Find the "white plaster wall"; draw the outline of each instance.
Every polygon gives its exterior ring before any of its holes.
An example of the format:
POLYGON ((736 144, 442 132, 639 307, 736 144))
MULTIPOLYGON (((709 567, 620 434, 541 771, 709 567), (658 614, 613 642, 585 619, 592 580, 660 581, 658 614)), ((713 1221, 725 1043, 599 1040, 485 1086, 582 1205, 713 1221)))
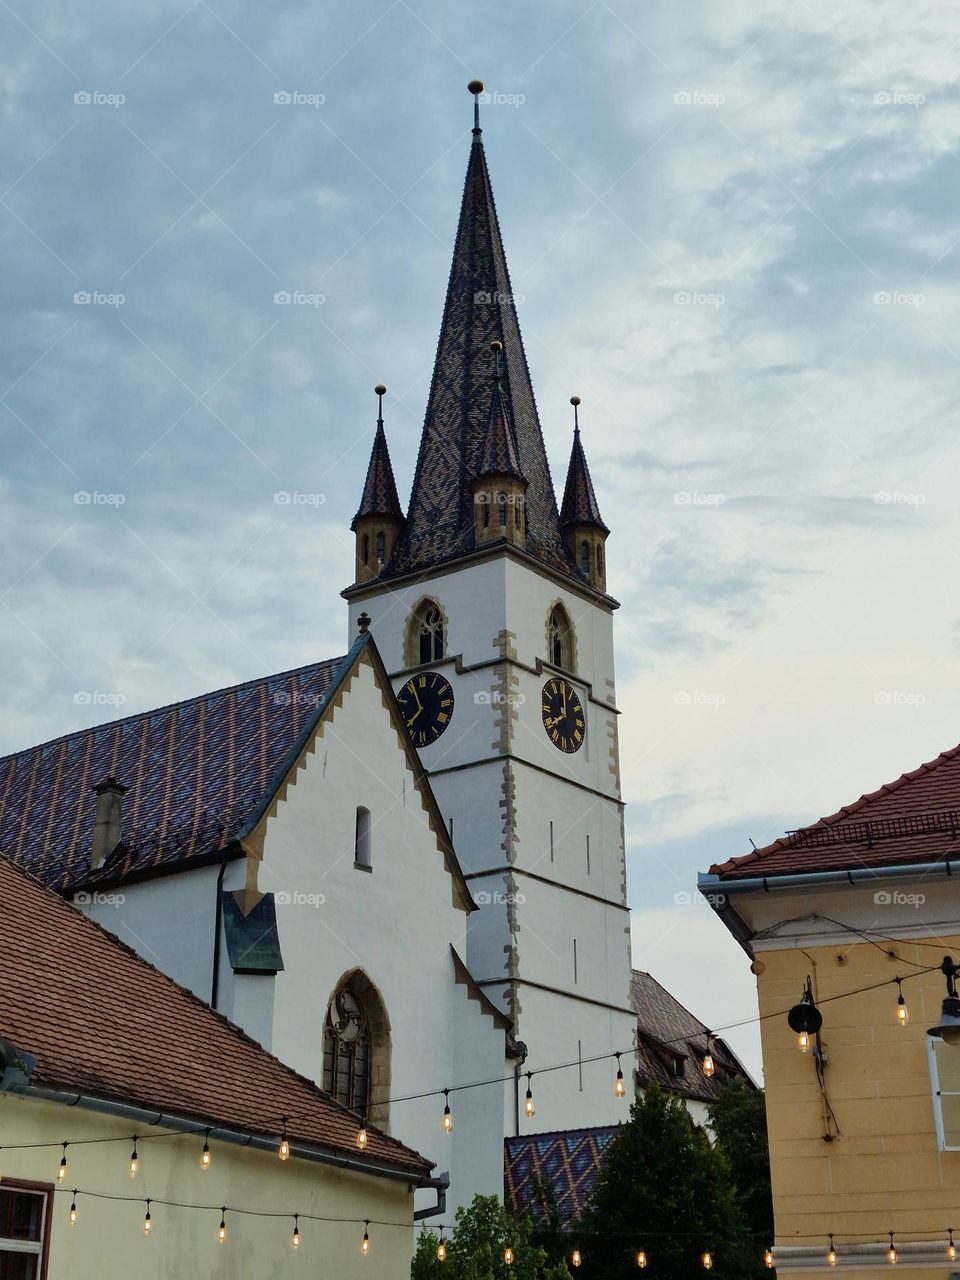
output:
MULTIPOLYGON (((451 943, 466 958, 466 913, 453 902, 454 889, 370 666, 363 664, 267 827, 259 888, 279 894, 277 913, 285 970, 277 977, 272 1049, 285 1061, 312 1078, 321 1079, 323 1024, 329 997, 344 974, 359 966, 380 991, 392 1028, 392 1097, 503 1075, 504 1033, 454 979, 451 943), (355 811, 360 804, 371 810, 373 872, 357 871, 353 861, 355 811)), ((389 1130, 452 1174, 451 1210, 477 1193, 502 1195, 502 1090, 495 1085, 452 1100, 456 1127, 449 1137, 441 1131, 442 1098, 392 1105, 389 1130)))
POLYGON ((211 1139, 212 1162, 208 1171, 200 1170, 196 1137, 145 1140, 139 1145, 140 1171, 135 1180, 128 1176, 129 1137, 136 1129, 132 1123, 85 1110, 0 1094, 0 1127, 4 1135, 3 1179, 54 1185, 59 1149, 9 1149, 16 1144, 71 1141, 67 1181, 55 1194, 51 1219, 48 1280, 158 1280, 169 1277, 204 1277, 210 1280, 267 1280, 295 1274, 332 1276, 340 1280, 408 1280, 413 1243, 413 1199, 405 1183, 348 1173, 294 1157, 282 1163, 274 1155, 211 1139), (302 1242, 295 1254, 290 1246, 293 1219, 244 1218, 227 1213, 227 1241, 217 1243, 219 1210, 179 1210, 151 1205, 153 1228, 148 1238, 141 1229, 146 1205, 94 1199, 83 1191, 205 1205, 228 1205, 265 1212, 313 1214, 319 1217, 381 1220, 402 1225, 370 1227, 372 1251, 365 1259, 359 1249, 364 1227, 355 1223, 301 1221, 302 1242), (73 1187, 79 1188, 77 1223, 67 1223, 73 1187), (114 1143, 79 1145, 81 1139, 113 1136, 121 1139, 114 1143))

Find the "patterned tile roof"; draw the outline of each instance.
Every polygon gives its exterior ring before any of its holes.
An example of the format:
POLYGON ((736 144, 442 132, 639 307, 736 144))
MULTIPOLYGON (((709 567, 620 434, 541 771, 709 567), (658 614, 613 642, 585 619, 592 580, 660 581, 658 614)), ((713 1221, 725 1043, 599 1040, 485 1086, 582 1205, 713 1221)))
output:
POLYGON ((560 516, 564 528, 576 523, 598 526, 605 534, 610 532, 602 519, 582 444, 579 429, 575 430, 560 516))
POLYGON ((507 418, 499 379, 497 379, 490 409, 483 448, 478 466, 478 476, 504 475, 524 480, 517 453, 513 429, 507 418))
POLYGON ((795 831, 743 856, 712 865, 710 873, 722 879, 876 867, 952 860, 960 856, 960 745, 943 752, 939 756, 805 828, 795 831))
POLYGON ((633 971, 631 989, 632 1004, 637 1013, 638 1031, 638 1076, 641 1087, 653 1079, 663 1089, 680 1095, 688 1100, 709 1103, 716 1098, 724 1081, 736 1074, 752 1087, 753 1082, 734 1054, 720 1037, 712 1037, 712 1053, 717 1069, 712 1079, 705 1076, 701 1066, 707 1043, 707 1027, 684 1007, 649 972, 633 971))
POLYGON ((504 1169, 505 1201, 514 1213, 528 1213, 537 1224, 547 1217, 547 1205, 542 1191, 549 1189, 555 1199, 561 1228, 569 1226, 582 1212, 595 1185, 604 1149, 617 1132, 617 1126, 604 1127, 528 1135, 505 1139, 504 1169))
POLYGON ((201 1126, 236 1128, 275 1140, 284 1114, 295 1151, 298 1141, 410 1171, 416 1181, 433 1167, 415 1152, 372 1128, 363 1158, 356 1149, 357 1119, 316 1086, 277 1060, 228 1021, 7 860, 0 857, 0 971, 3 975, 3 999, 0 1003, 0 1034, 37 1058, 31 1082, 44 1087, 108 1099, 198 1121, 201 1126))
POLYGON ((474 549, 473 506, 470 487, 480 468, 493 393, 491 341, 502 341, 502 394, 507 421, 513 425, 519 466, 528 483, 526 506, 526 550, 555 569, 579 578, 565 545, 520 330, 483 147, 477 132, 470 154, 438 347, 406 525, 383 576, 388 577, 428 568, 474 549))
POLYGON ((382 417, 378 422, 359 508, 351 524, 351 529, 355 529, 357 519, 367 515, 389 515, 404 519, 398 496, 383 425, 382 417))
POLYGON ((92 787, 110 773, 129 789, 123 799, 124 844, 102 869, 100 879, 215 855, 226 849, 255 809, 302 732, 317 713, 346 660, 339 657, 245 683, 72 734, 0 759, 0 847, 13 860, 56 889, 87 879, 95 811, 92 787))

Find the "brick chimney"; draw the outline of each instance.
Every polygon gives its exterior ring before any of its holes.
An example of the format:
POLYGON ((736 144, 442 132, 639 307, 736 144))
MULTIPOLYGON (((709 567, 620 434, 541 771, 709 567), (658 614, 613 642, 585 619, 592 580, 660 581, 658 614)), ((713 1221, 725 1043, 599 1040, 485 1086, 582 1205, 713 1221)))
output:
POLYGON ((99 869, 121 841, 122 837, 122 798, 128 789, 110 774, 92 788, 96 796, 96 812, 91 851, 90 867, 92 871, 99 869))

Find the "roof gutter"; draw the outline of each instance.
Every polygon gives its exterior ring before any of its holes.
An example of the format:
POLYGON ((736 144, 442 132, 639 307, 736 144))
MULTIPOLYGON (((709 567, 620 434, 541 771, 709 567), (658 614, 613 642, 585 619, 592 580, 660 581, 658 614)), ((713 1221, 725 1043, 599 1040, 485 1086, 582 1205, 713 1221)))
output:
POLYGON ((932 862, 871 867, 728 879, 712 873, 699 873, 698 888, 716 910, 718 904, 715 900, 733 894, 757 891, 770 892, 797 887, 807 887, 843 883, 853 884, 870 880, 917 877, 926 878, 939 875, 950 877, 954 875, 953 864, 950 859, 932 862))
MULTIPOLYGON (((133 1122, 146 1128, 159 1126, 192 1135, 208 1133, 218 1140, 245 1147, 275 1152, 278 1144, 274 1138, 248 1130, 203 1124, 196 1120, 175 1114, 146 1109, 110 1099, 35 1085, 11 1088, 8 1092, 38 1100, 79 1107, 133 1122)), ((326 1146, 303 1143, 291 1138, 290 1143, 291 1154, 298 1158, 351 1172, 405 1182, 417 1188, 445 1189, 449 1184, 448 1176, 433 1177, 411 1168, 404 1169, 373 1159, 351 1157, 326 1146)))

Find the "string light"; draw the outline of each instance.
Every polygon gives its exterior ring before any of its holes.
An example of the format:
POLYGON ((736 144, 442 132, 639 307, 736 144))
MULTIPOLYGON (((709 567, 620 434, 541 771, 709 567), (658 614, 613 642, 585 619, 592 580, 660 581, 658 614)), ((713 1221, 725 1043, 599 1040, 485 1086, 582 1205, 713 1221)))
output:
POLYGON ((711 1050, 712 1048, 712 1037, 708 1031, 706 1052, 702 1062, 702 1069, 705 1076, 709 1079, 715 1074, 715 1065, 711 1050))
POLYGON ((767 1268, 771 1270, 774 1266, 774 1259, 772 1250, 768 1247, 764 1253, 764 1261, 767 1268))
POLYGON ((78 1193, 76 1188, 74 1190, 68 1216, 68 1221, 71 1226, 75 1224, 77 1220, 77 1216, 78 1212, 77 1208, 76 1199, 78 1193))
POLYGON ((814 1000, 812 986, 812 980, 808 975, 800 1002, 789 1010, 787 1016, 788 1025, 798 1035, 798 1046, 803 1055, 808 1052, 812 1036, 818 1033, 822 1025, 823 1017, 814 1000))
POLYGON ((143 1230, 146 1235, 150 1235, 152 1228, 152 1220, 150 1210, 151 1199, 146 1199, 146 1211, 143 1224, 143 1230))
POLYGON ((129 1162, 129 1176, 134 1179, 137 1175, 139 1167, 138 1144, 138 1139, 136 1134, 133 1139, 133 1147, 129 1162))
POLYGON ((445 1262, 447 1255, 447 1249, 446 1244, 443 1238, 443 1228, 441 1228, 436 1253, 437 1260, 440 1262, 445 1262))
POLYGON ((222 1206, 221 1213, 221 1217, 217 1233, 217 1239, 219 1245, 225 1243, 227 1235, 227 1228, 225 1222, 225 1216, 226 1208, 222 1206))
POLYGON ((947 1256, 949 1261, 955 1261, 957 1257, 957 1249, 954 1240, 952 1229, 948 1229, 948 1233, 949 1239, 947 1249, 947 1256))
POLYGON ((897 1260, 897 1251, 894 1240, 894 1231, 889 1231, 890 1245, 888 1251, 888 1260, 890 1264, 896 1264, 897 1260))
POLYGON ((615 1097, 620 1098, 625 1097, 625 1086, 623 1073, 621 1063, 621 1053, 617 1052, 615 1056, 617 1063, 617 1069, 615 1081, 615 1097))
POLYGON ((643 1250, 639 1250, 636 1255, 636 1263, 637 1267, 642 1269, 647 1267, 648 1263, 647 1255, 643 1250))
POLYGON ((702 1254, 701 1260, 704 1270, 711 1270, 713 1266, 713 1259, 712 1255, 708 1250, 702 1254))
POLYGON ((278 1149, 278 1156, 281 1161, 286 1161, 290 1155, 290 1145, 286 1133, 287 1116, 281 1117, 282 1125, 281 1140, 278 1149))
POLYGON ((833 1233, 829 1233, 829 1245, 827 1255, 827 1261, 830 1266, 837 1266, 837 1254, 834 1245, 834 1238, 833 1233))
POLYGON ((366 1219, 364 1233, 361 1244, 361 1252, 364 1256, 368 1255, 370 1250, 369 1225, 369 1221, 366 1219))
POLYGON ((504 1263, 509 1266, 513 1264, 514 1260, 514 1252, 511 1246, 504 1247, 503 1256, 504 1263))
POLYGON ((294 1229, 291 1238, 291 1247, 295 1250, 299 1248, 301 1241, 301 1236, 299 1228, 299 1214, 294 1214, 294 1229))
POLYGON ((442 1128, 445 1133, 450 1134, 453 1129, 453 1121, 449 1103, 449 1089, 444 1089, 443 1092, 445 1102, 442 1121, 442 1128))
POLYGON ((68 1143, 64 1142, 62 1145, 63 1150, 57 1173, 57 1179, 58 1183, 62 1183, 66 1177, 67 1169, 67 1151, 68 1143))
POLYGON ((209 1129, 205 1133, 205 1138, 200 1161, 202 1170, 208 1170, 212 1160, 209 1144, 209 1129))
POLYGON ((899 1025, 904 1026, 909 1022, 909 1014, 902 988, 902 979, 898 977, 895 980, 898 986, 897 1017, 899 1025))
POLYGON ((525 1113, 527 1117, 533 1117, 536 1110, 531 1088, 532 1080, 532 1073, 528 1072, 527 1075, 528 1087, 527 1087, 524 1107, 525 1113))
POLYGON ((368 1134, 365 1126, 362 1126, 359 1130, 356 1137, 356 1145, 361 1151, 365 1150, 368 1142, 368 1134))
POLYGON ((580 1251, 577 1247, 572 1250, 570 1261, 574 1267, 580 1267, 582 1260, 582 1256, 580 1251))

